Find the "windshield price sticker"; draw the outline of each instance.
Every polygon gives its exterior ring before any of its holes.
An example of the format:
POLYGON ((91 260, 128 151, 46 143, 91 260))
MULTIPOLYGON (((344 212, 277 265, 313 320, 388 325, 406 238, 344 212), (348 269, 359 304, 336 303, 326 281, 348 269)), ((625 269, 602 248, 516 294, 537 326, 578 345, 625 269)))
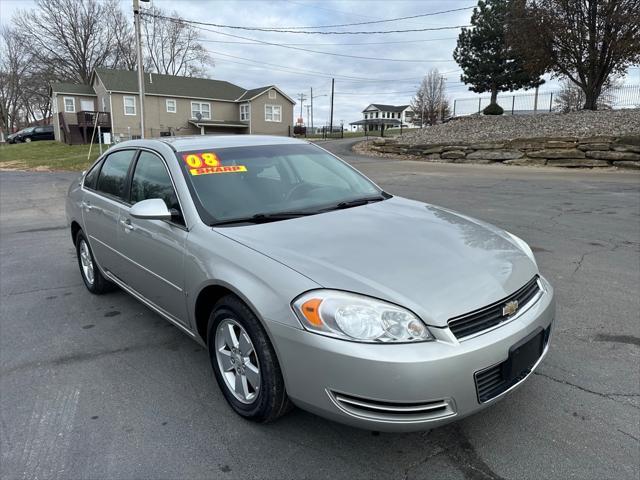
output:
POLYGON ((227 173, 246 172, 247 170, 246 166, 242 165, 232 165, 230 166, 206 167, 191 169, 190 170, 191 175, 196 176, 201 175, 223 173, 227 173))
POLYGON ((212 152, 203 152, 199 153, 184 154, 182 158, 189 167, 190 174, 194 176, 209 174, 226 173, 246 172, 247 170, 246 166, 242 165, 230 165, 226 166, 222 165, 216 154, 212 152))

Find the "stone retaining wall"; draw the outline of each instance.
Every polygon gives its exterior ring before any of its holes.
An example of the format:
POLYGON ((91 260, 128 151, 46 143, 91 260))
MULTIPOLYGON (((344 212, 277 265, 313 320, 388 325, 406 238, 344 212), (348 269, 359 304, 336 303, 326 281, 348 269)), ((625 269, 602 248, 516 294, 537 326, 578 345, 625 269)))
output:
POLYGON ((371 149, 380 153, 399 154, 406 154, 420 157, 427 161, 482 164, 497 163, 516 165, 542 165, 562 167, 614 167, 640 169, 640 135, 618 137, 602 136, 585 138, 565 137, 520 139, 508 141, 475 143, 437 144, 414 145, 399 143, 396 139, 388 138, 374 139, 371 149))

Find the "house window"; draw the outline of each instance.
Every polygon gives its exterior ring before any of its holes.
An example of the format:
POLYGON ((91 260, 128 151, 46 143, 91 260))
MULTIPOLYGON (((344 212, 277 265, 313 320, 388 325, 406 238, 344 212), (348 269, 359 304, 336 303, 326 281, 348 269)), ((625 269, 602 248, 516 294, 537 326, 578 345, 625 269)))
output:
POLYGON ((174 99, 166 99, 166 112, 169 113, 176 113, 177 111, 177 107, 176 100, 174 99))
POLYGON ((379 114, 377 111, 375 114, 375 118, 379 118, 379 114))
POLYGON ((211 111, 209 103, 199 102, 191 102, 191 116, 193 119, 197 119, 197 114, 200 113, 202 119, 209 120, 211 119, 211 111))
POLYGON ((250 111, 249 104, 244 104, 240 105, 240 120, 243 121, 249 121, 250 119, 250 111))
POLYGON ((71 97, 64 97, 64 111, 67 113, 75 113, 75 98, 71 97))
POLYGON ((136 101, 135 97, 131 96, 125 96, 123 97, 124 105, 124 115, 136 115, 136 101))
POLYGON ((105 112, 107 111, 106 106, 106 97, 102 97, 101 99, 102 111, 105 112))
POLYGON ((268 98, 271 99, 276 99, 276 91, 274 90, 269 90, 268 98))
POLYGON ((265 105, 265 121, 270 122, 281 122, 281 106, 277 105, 265 105))

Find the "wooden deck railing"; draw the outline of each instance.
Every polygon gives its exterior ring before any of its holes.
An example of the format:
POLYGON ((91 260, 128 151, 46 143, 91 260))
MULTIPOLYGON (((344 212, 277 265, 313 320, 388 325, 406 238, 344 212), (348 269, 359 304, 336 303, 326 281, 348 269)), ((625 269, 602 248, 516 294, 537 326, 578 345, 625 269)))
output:
POLYGON ((83 127, 93 127, 94 125, 97 127, 111 127, 110 112, 86 111, 81 111, 77 113, 77 122, 78 126, 83 127), (97 125, 96 122, 96 115, 97 117, 97 125))

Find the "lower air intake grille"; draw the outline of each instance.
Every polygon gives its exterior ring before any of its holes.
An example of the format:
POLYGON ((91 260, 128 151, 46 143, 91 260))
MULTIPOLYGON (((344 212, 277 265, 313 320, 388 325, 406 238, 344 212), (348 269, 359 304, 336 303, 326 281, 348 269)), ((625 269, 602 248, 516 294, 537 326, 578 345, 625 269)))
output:
POLYGON ((528 303, 534 299, 541 290, 538 281, 538 276, 536 276, 523 287, 511 295, 491 305, 472 312, 449 320, 448 324, 451 331, 457 339, 460 339, 488 329, 509 319, 512 314, 505 314, 504 307, 509 303, 515 302, 516 308, 516 312, 521 310, 528 303))
POLYGON ((352 415, 385 421, 416 421, 434 419, 450 416, 455 414, 455 409, 451 400, 442 400, 426 402, 408 403, 402 403, 388 402, 368 399, 335 392, 330 392, 330 396, 341 409, 352 415))

